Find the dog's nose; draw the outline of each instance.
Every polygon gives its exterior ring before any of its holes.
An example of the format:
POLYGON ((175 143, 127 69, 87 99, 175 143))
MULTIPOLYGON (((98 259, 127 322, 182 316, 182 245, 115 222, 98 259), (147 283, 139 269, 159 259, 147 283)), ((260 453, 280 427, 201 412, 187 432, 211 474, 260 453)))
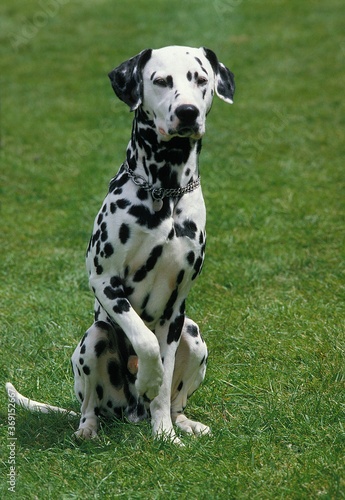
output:
POLYGON ((175 112, 177 117, 179 118, 179 120, 185 124, 190 124, 194 123, 199 114, 199 111, 197 107, 193 105, 181 105, 177 107, 175 112))

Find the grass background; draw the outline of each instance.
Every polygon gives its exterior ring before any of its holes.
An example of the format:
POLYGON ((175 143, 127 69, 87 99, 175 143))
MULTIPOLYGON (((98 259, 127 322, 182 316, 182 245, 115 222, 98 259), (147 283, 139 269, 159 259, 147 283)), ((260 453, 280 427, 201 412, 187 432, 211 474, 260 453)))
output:
MULTIPOLYGON (((103 498, 274 499, 345 498, 344 255, 344 72, 345 43, 342 0, 288 0, 213 0, 113 2, 109 0, 2 1, 0 9, 1 65, 1 232, 1 300, 0 385, 10 380, 27 396, 79 411, 73 395, 69 358, 81 336, 92 321, 92 301, 84 269, 84 253, 95 216, 111 178, 123 160, 133 118, 112 93, 106 72, 144 48, 176 44, 211 47, 236 76, 237 90, 233 107, 216 100, 208 123, 201 160, 203 189, 208 209, 208 244, 205 268, 189 298, 187 313, 201 325, 211 353, 205 385, 190 400, 189 415, 212 426, 214 436, 197 440, 185 437, 183 449, 151 440, 150 424, 132 425, 118 423, 102 427, 99 442, 76 444, 71 436, 78 423, 59 415, 32 415, 19 408, 16 413, 16 494, 18 498, 103 498)), ((3 389, 0 394, 1 498, 8 498, 8 456, 7 399, 3 389)))

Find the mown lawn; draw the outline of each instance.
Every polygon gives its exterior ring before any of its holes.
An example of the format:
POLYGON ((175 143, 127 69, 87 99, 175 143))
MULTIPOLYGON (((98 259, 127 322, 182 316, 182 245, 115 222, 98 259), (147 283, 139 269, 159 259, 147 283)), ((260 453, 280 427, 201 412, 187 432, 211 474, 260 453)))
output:
MULTIPOLYGON (((345 154, 344 119, 345 43, 342 0, 317 1, 279 0, 214 0, 114 2, 110 0, 61 1, 3 0, 0 7, 1 67, 1 170, 0 174, 1 294, 0 382, 12 381, 24 395, 79 411, 73 393, 69 359, 77 342, 92 321, 92 301, 84 269, 84 254, 94 218, 111 179, 123 159, 131 128, 131 115, 112 93, 106 72, 144 48, 176 44, 211 47, 236 75, 237 90, 233 107, 215 100, 201 156, 202 183, 208 211, 208 244, 205 268, 188 301, 188 314, 200 324, 211 353, 205 384, 190 400, 189 415, 211 426, 214 436, 197 440, 185 437, 185 449, 152 440, 149 424, 133 425, 118 423, 103 425, 98 442, 78 444, 71 438, 78 421, 59 415, 32 415, 20 408, 15 411, 15 491, 18 498, 239 499, 345 499, 344 230, 344 160, 345 154)), ((8 402, 4 389, 0 392, 1 470, 1 498, 9 498, 8 402)))

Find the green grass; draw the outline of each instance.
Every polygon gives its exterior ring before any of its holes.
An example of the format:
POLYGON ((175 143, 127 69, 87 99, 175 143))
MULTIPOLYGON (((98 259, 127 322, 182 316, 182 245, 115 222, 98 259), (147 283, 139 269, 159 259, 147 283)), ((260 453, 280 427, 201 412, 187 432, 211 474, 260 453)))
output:
MULTIPOLYGON (((212 426, 213 437, 195 440, 185 436, 185 449, 152 440, 149 424, 112 423, 101 428, 99 442, 77 444, 71 437, 78 421, 57 415, 35 415, 16 409, 16 493, 18 498, 243 499, 345 499, 344 230, 344 59, 343 2, 339 0, 300 2, 296 0, 238 1, 216 0, 112 2, 108 0, 48 3, 53 14, 44 14, 43 2, 4 0, 0 6, 1 60, 1 258, 0 262, 1 300, 0 382, 12 381, 25 395, 79 411, 73 395, 69 358, 78 340, 92 321, 92 300, 84 270, 84 254, 94 217, 102 201, 108 182, 122 161, 130 133, 132 117, 112 93, 106 74, 111 68, 144 48, 176 44, 211 47, 236 75, 237 90, 233 107, 216 100, 210 115, 201 158, 202 181, 208 212, 208 244, 205 269, 189 297, 188 314, 200 324, 211 353, 205 384, 191 399, 188 414, 212 426)), ((0 394, 1 470, 1 498, 8 498, 8 454, 7 399, 3 389, 0 394)))

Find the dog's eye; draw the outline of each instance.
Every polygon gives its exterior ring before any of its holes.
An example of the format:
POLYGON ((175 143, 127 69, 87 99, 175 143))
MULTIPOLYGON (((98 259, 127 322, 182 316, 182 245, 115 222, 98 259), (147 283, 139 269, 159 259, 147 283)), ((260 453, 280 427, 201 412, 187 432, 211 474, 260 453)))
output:
POLYGON ((200 76, 197 79, 197 84, 201 86, 206 84, 208 81, 206 77, 200 76))
POLYGON ((156 85, 162 87, 167 87, 167 81, 163 78, 159 77, 157 78, 153 81, 154 85, 156 85))

